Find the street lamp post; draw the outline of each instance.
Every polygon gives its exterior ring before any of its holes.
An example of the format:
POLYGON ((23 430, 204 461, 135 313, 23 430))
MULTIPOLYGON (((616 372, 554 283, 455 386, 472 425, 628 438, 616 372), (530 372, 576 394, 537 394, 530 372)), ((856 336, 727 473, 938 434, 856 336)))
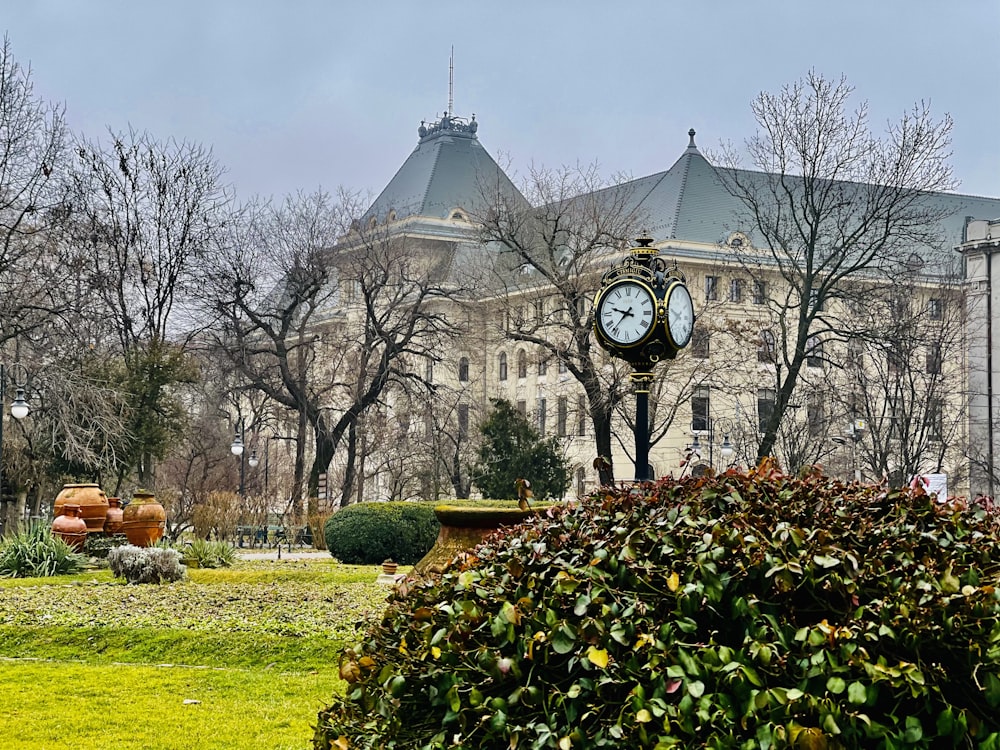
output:
POLYGON ((735 424, 731 419, 725 418, 713 419, 709 417, 703 422, 705 429, 694 429, 694 425, 692 425, 694 436, 690 449, 692 453, 700 456, 701 444, 699 440, 699 433, 707 433, 709 453, 709 464, 715 472, 714 455, 714 449, 717 426, 723 437, 720 452, 726 464, 727 469, 730 465, 729 459, 733 456, 735 449, 730 439, 735 429, 735 424))
POLYGON ((239 494, 242 506, 245 494, 245 422, 241 419, 238 426, 235 430, 235 435, 231 447, 232 454, 240 459, 240 469, 239 494))
MULTIPOLYGON (((18 420, 22 419, 28 415, 30 408, 25 396, 26 379, 26 371, 22 365, 16 363, 12 367, 13 383, 16 389, 16 394, 10 409, 11 416, 18 420)), ((2 455, 3 441, 3 405, 5 401, 8 372, 5 364, 0 363, 0 505, 2 505, 3 491, 2 455)), ((0 528, 5 525, 7 513, 0 517, 0 528)))
POLYGON ((857 458, 858 444, 861 440, 867 426, 865 420, 861 419, 853 419, 848 428, 843 436, 834 436, 832 439, 835 444, 846 446, 850 440, 852 467, 855 481, 860 483, 862 479, 861 467, 857 458))

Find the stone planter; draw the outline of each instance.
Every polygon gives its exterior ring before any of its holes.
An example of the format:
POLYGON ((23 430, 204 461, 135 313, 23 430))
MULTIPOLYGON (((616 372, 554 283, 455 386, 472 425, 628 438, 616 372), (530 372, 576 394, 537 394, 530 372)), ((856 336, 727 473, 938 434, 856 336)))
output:
POLYGON ((87 483, 83 484, 66 484, 56 497, 53 509, 54 517, 63 514, 63 508, 68 504, 74 504, 79 506, 80 516, 86 524, 88 532, 102 532, 104 526, 109 505, 105 494, 97 484, 87 483))
POLYGON ((431 550, 413 567, 412 575, 420 575, 444 572, 458 553, 472 549, 480 543, 491 533, 503 527, 516 525, 536 515, 549 506, 524 510, 517 508, 483 507, 469 507, 442 505, 436 507, 434 512, 441 526, 437 539, 431 550))

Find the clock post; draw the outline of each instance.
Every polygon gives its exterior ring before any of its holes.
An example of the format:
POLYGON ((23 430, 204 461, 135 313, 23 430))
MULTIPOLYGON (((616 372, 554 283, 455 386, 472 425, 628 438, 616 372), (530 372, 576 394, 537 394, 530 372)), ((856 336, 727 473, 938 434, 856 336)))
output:
POLYGON ((662 359, 672 359, 690 342, 694 321, 692 301, 683 276, 675 266, 669 269, 649 237, 640 237, 626 259, 604 274, 594 304, 594 330, 598 343, 612 355, 629 363, 632 368, 631 379, 636 397, 635 440, 635 482, 652 480, 649 474, 649 411, 648 402, 655 364, 662 359))

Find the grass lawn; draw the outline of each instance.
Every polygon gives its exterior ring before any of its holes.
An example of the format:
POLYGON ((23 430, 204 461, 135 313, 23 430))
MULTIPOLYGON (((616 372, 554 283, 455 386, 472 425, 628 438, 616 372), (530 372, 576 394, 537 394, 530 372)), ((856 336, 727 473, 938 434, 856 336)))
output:
POLYGON ((190 570, 187 579, 177 584, 130 586, 114 581, 107 571, 44 579, 0 580, 0 695, 4 695, 0 726, 3 747, 88 750, 237 748, 241 750, 309 749, 316 713, 343 685, 337 675, 340 646, 354 638, 356 628, 380 613, 388 590, 376 582, 376 567, 340 565, 325 557, 314 561, 243 562, 224 570, 190 570))

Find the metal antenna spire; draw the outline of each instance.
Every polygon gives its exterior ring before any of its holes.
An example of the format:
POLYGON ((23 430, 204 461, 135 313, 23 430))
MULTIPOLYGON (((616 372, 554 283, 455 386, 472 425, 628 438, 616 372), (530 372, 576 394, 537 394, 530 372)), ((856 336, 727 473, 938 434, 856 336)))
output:
POLYGON ((451 48, 451 52, 449 64, 449 87, 448 108, 448 112, 453 115, 454 113, 453 97, 454 81, 454 47, 452 44, 451 48))

